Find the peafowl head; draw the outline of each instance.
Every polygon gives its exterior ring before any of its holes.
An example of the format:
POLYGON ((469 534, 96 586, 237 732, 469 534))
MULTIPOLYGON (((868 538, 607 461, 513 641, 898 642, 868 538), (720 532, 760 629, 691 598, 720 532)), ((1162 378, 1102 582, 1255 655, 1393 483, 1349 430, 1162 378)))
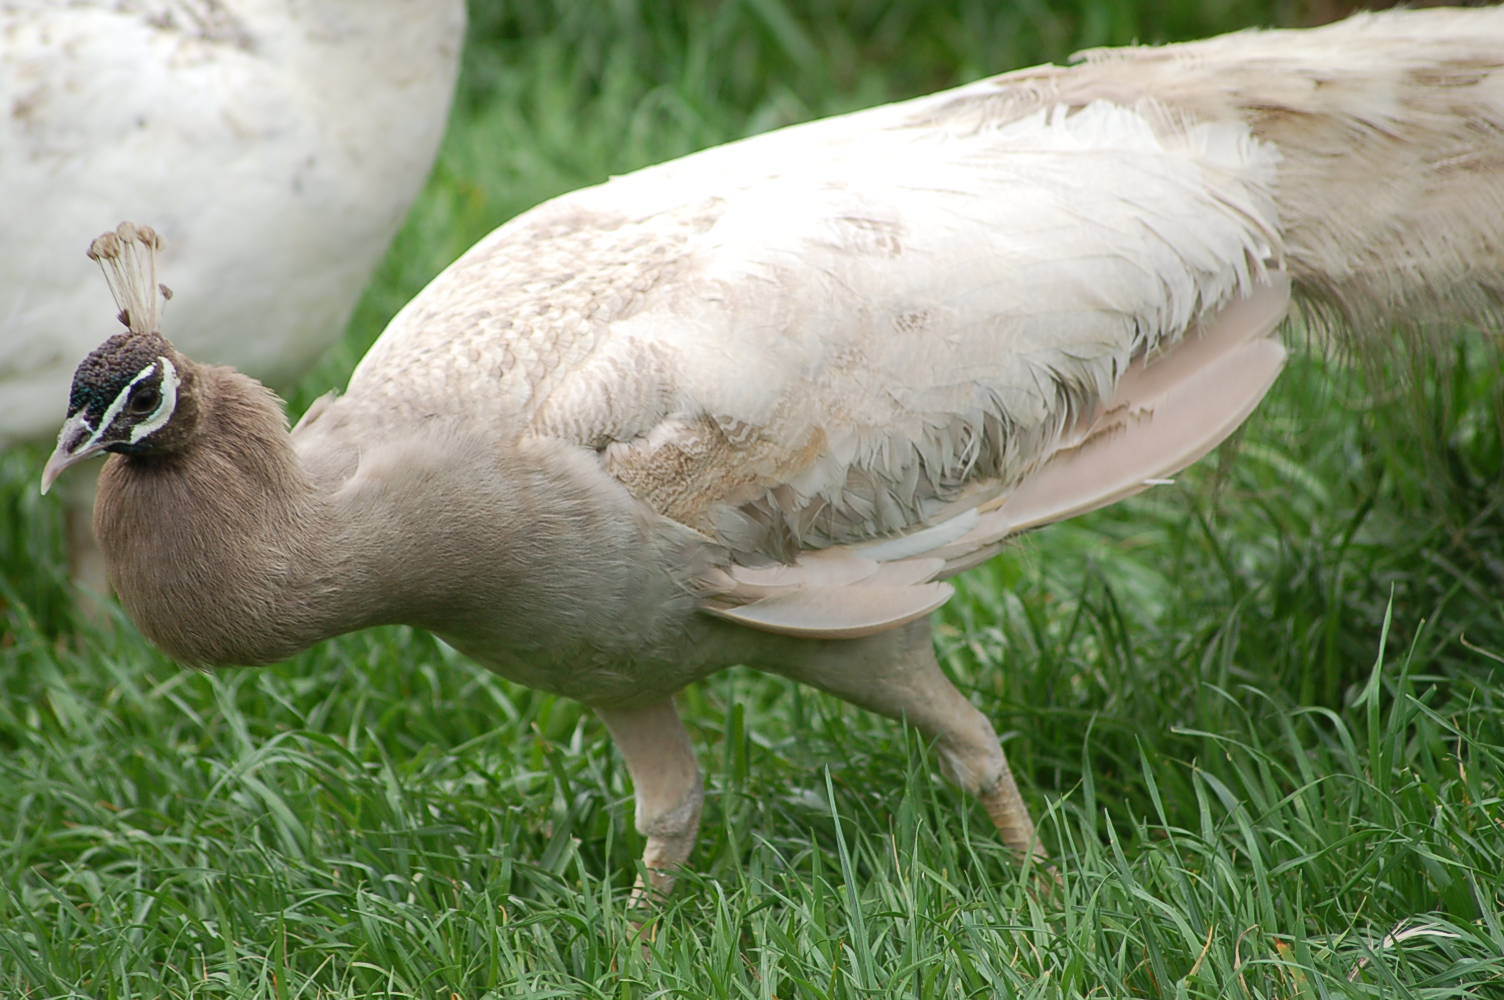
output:
POLYGON ((170 290, 156 281, 157 254, 162 241, 153 229, 125 222, 94 240, 87 255, 100 264, 119 309, 119 318, 127 331, 110 337, 80 363, 73 377, 66 418, 56 447, 43 470, 41 488, 45 494, 64 469, 102 452, 141 456, 167 454, 181 447, 192 431, 192 407, 184 405, 192 367, 159 332, 161 304, 172 296, 170 290))

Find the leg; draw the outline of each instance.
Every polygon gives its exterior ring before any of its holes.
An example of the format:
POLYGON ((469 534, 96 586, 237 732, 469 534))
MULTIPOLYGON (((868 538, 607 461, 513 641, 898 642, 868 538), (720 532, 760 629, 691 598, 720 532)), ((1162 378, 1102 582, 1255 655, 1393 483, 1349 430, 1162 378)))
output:
POLYGON ((1019 852, 1039 858, 1046 857, 995 732, 988 720, 960 693, 942 671, 933 653, 927 619, 899 629, 860 639, 828 641, 810 645, 806 655, 767 668, 883 715, 907 720, 936 743, 946 775, 980 800, 1007 844, 1019 852))
POLYGON ((652 892, 667 894, 673 885, 675 868, 685 863, 695 843, 703 800, 703 783, 693 748, 670 698, 645 707, 597 709, 624 758, 633 782, 636 806, 636 828, 646 839, 643 860, 647 880, 639 879, 633 894, 633 904, 645 904, 652 892))

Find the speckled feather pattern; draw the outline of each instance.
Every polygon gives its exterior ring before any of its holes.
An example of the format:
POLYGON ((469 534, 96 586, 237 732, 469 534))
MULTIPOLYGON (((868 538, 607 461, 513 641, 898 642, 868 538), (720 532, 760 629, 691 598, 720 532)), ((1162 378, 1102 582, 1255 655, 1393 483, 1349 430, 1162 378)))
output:
POLYGON ((1248 32, 1188 45, 1091 53, 1082 66, 1028 69, 944 93, 733 143, 559 198, 498 229, 440 276, 401 313, 357 369, 341 407, 372 423, 429 417, 488 421, 501 440, 543 439, 594 451, 603 471, 658 514, 702 533, 747 565, 907 534, 979 506, 995 507, 1107 404, 1128 365, 1172 351, 1180 338, 1278 273, 1289 273, 1303 301, 1358 324, 1381 315, 1492 309, 1502 284, 1504 101, 1500 10, 1434 16, 1394 13, 1307 32, 1248 32))
POLYGON ((753 175, 642 217, 595 208, 605 196, 630 207, 636 186, 653 183, 652 170, 537 209, 479 244, 412 302, 368 355, 350 383, 350 405, 382 404, 398 417, 445 412, 498 421, 500 433, 549 437, 597 450, 609 472, 661 512, 747 551, 858 541, 922 524, 931 502, 944 502, 977 477, 1012 482, 1035 463, 1074 407, 1101 397, 1132 356, 1185 329, 1196 316, 1240 293, 1278 255, 1272 201, 1273 156, 1245 135, 1195 132, 1168 142, 1157 137, 1140 115, 1101 104, 1074 115, 1037 116, 991 130, 893 129, 844 152, 753 175), (1232 175, 1214 188, 1203 183, 1208 169, 1232 175), (486 392, 450 391, 481 380, 486 392))

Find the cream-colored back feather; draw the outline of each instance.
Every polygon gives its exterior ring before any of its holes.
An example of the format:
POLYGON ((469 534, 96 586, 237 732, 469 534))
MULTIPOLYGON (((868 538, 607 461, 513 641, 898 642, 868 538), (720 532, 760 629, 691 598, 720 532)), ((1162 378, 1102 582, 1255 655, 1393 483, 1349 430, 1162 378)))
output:
POLYGON ((360 366, 338 407, 370 424, 445 416, 494 424, 500 442, 542 439, 593 451, 601 470, 659 516, 699 531, 720 555, 702 581, 705 610, 754 627, 806 636, 859 636, 927 615, 950 591, 934 580, 993 554, 1011 532, 1111 502, 1179 469, 1217 444, 1253 410, 1279 370, 1284 350, 1270 338, 1294 290, 1351 321, 1492 308, 1504 284, 1504 10, 1376 14, 1317 31, 1245 33, 1188 45, 1089 54, 1082 66, 1030 69, 921 99, 733 143, 560 198, 495 231, 440 276, 398 316, 360 366))

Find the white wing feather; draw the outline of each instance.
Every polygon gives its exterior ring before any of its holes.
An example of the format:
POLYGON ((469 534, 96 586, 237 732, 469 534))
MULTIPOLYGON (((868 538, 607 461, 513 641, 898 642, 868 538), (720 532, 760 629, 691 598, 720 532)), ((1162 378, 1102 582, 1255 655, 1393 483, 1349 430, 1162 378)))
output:
POLYGON ((549 438, 595 450, 603 470, 657 514, 701 532, 723 555, 701 582, 706 610, 758 628, 807 636, 859 636, 927 614, 947 593, 935 580, 992 554, 1013 531, 1114 501, 1184 466, 1228 435, 1266 392, 1285 356, 1271 337, 1289 302, 1288 274, 1355 316, 1374 303, 1487 298, 1500 292, 1504 198, 1459 118, 1504 130, 1503 13, 1361 17, 1321 32, 1243 34, 1198 44, 1098 55, 1086 67, 1030 69, 934 96, 741 141, 562 197, 516 219, 471 249, 401 313, 354 373, 346 401, 367 423, 423 417, 495 421, 505 436, 549 438), (1454 219, 1457 237, 1424 230, 1431 211, 1454 219), (475 378, 495 379, 481 392, 452 391, 475 378), (1356 204, 1370 188, 1381 212, 1356 204))

